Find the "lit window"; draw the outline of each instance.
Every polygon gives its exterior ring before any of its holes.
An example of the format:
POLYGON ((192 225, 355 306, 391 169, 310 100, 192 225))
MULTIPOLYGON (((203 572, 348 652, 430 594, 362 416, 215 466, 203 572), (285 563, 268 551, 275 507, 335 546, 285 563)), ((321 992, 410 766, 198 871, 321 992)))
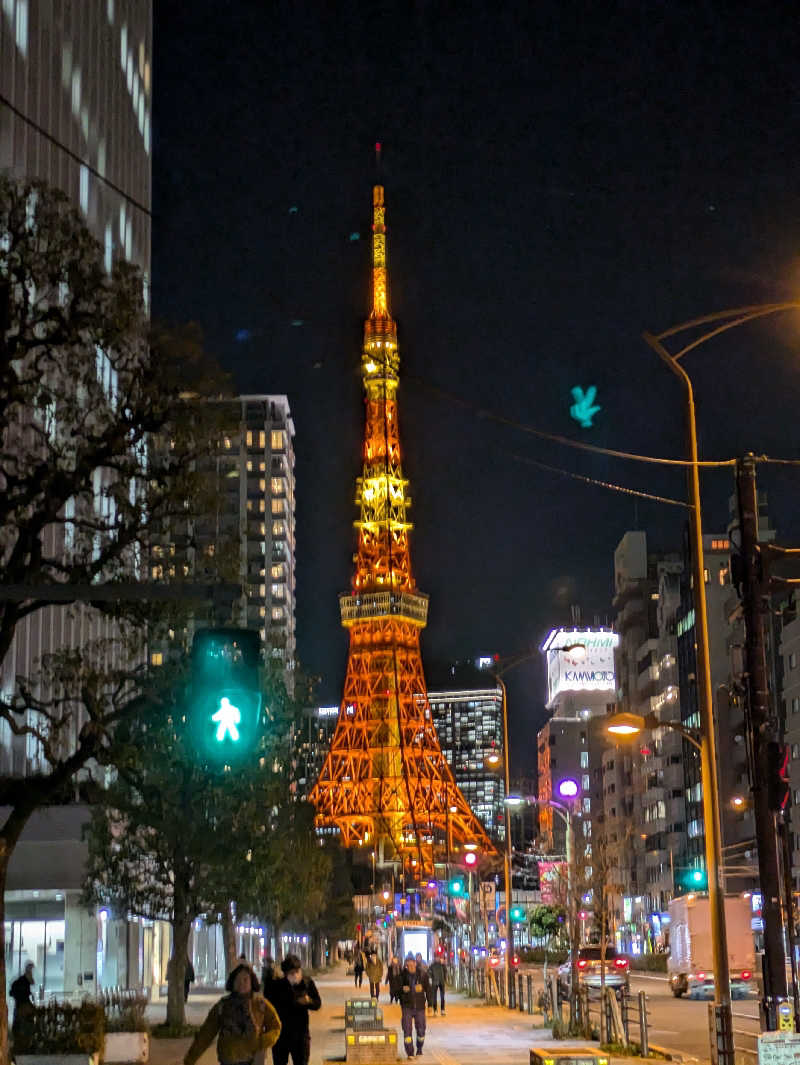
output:
POLYGON ((248 472, 252 472, 253 470, 253 464, 252 460, 248 460, 246 464, 246 467, 248 472))
POLYGON ((271 568, 271 577, 274 579, 281 579, 283 576, 283 567, 280 565, 273 565, 271 568))
POLYGON ((279 621, 283 620, 283 609, 280 607, 273 607, 271 612, 273 621, 279 621))
POLYGON ((266 431, 262 429, 259 433, 259 447, 264 448, 266 445, 266 431))
POLYGON ((588 774, 584 774, 582 777, 582 790, 587 791, 590 789, 590 778, 588 774))
MULTIPOLYGON (((246 442, 248 447, 253 446, 253 434, 252 430, 248 430, 246 434, 246 442)), ((248 464, 249 469, 250 464, 248 464)))
POLYGON ((588 768, 589 756, 588 751, 580 751, 580 769, 588 768))
POLYGON ((273 477, 271 480, 271 492, 274 494, 281 494, 285 490, 284 479, 280 477, 273 477))
POLYGON ((224 438, 224 446, 226 450, 230 450, 232 445, 231 446, 231 441, 230 437, 226 436, 224 438))
POLYGON ((271 448, 273 451, 277 450, 279 451, 284 449, 284 433, 280 430, 271 430, 271 448))
POLYGON ((265 510, 265 501, 262 497, 259 500, 259 512, 264 514, 265 510))
POLYGON ((273 537, 283 537, 285 530, 283 521, 275 521, 272 525, 272 533, 273 537))
POLYGON ((796 668, 797 662, 797 656, 796 652, 791 652, 789 655, 789 668, 792 669, 796 668))
POLYGON ((151 665, 154 666, 161 666, 163 663, 163 656, 162 652, 153 652, 150 657, 151 665))
POLYGON ((81 165, 79 179, 79 191, 80 207, 84 214, 88 214, 89 202, 89 173, 88 169, 85 165, 81 165))
POLYGON ((710 580, 710 575, 709 571, 706 567, 704 570, 704 583, 708 584, 710 580))
POLYGON ((284 513, 284 504, 282 500, 278 499, 272 499, 271 504, 271 511, 274 516, 282 516, 284 513))
POLYGON ((28 0, 17 0, 15 34, 16 32, 16 43, 17 47, 23 56, 27 55, 28 35, 28 0))

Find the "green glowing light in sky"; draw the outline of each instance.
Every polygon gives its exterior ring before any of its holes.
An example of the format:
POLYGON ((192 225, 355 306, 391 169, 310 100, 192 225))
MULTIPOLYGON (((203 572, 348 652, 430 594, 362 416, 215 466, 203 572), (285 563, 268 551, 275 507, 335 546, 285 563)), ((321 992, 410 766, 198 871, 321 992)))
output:
POLYGON ((597 392, 596 386, 591 386, 584 391, 581 387, 576 386, 570 391, 575 402, 570 408, 570 416, 584 428, 592 427, 592 417, 603 408, 594 403, 597 392))

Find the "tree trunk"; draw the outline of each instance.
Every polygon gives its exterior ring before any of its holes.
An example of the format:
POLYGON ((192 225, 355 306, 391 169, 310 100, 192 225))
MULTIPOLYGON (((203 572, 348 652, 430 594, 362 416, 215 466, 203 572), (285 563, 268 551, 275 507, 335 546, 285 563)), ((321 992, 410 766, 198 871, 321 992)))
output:
POLYGON ((0 837, 0 991, 0 1048, 0 1065, 8 1065, 9 1059, 8 1032, 8 1015, 7 1000, 5 991, 7 987, 5 930, 4 915, 5 917, 4 898, 8 865, 10 854, 5 840, 0 837))
POLYGON ((235 968, 237 963, 236 940, 236 932, 232 909, 232 904, 229 900, 226 904, 222 917, 222 928, 224 949, 227 967, 226 976, 235 968))
POLYGON ((191 918, 184 912, 177 916, 177 896, 176 898, 176 915, 172 922, 173 937, 172 952, 167 972, 168 978, 168 989, 166 1023, 170 1026, 181 1027, 185 1022, 185 975, 188 956, 188 946, 191 927, 191 918))

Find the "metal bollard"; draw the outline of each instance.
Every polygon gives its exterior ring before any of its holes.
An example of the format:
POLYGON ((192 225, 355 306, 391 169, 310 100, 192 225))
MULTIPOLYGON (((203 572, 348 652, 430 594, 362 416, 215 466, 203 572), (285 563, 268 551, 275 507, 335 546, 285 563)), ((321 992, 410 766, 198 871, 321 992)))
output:
POLYGON ((533 979, 532 974, 527 974, 526 980, 527 986, 527 1011, 529 1015, 533 1014, 534 1009, 533 994, 533 979))
POLYGON ((551 985, 551 992, 553 1007, 553 1015, 555 1019, 556 1015, 560 1020, 563 1020, 562 1005, 559 994, 558 987, 558 979, 557 974, 552 973, 550 977, 551 985))
POLYGON ((523 974, 518 972, 517 977, 517 1004, 520 1012, 524 1012, 523 974))
MULTIPOLYGON (((509 971, 508 976, 507 999, 508 997, 508 1008, 514 1010, 516 1003, 516 990, 513 971, 509 971)), ((505 977, 503 981, 505 984, 505 977)))
POLYGON ((638 994, 639 1028, 640 1026, 640 1053, 643 1058, 649 1056, 649 1043, 646 993, 641 990, 638 994))

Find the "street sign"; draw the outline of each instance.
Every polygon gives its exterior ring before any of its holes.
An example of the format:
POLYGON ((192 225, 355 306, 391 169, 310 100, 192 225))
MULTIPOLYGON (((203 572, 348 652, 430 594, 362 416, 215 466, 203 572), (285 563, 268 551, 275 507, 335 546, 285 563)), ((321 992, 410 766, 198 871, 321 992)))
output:
POLYGON ((787 1031, 762 1033, 758 1035, 758 1065, 796 1065, 800 1060, 800 1034, 787 1031))

